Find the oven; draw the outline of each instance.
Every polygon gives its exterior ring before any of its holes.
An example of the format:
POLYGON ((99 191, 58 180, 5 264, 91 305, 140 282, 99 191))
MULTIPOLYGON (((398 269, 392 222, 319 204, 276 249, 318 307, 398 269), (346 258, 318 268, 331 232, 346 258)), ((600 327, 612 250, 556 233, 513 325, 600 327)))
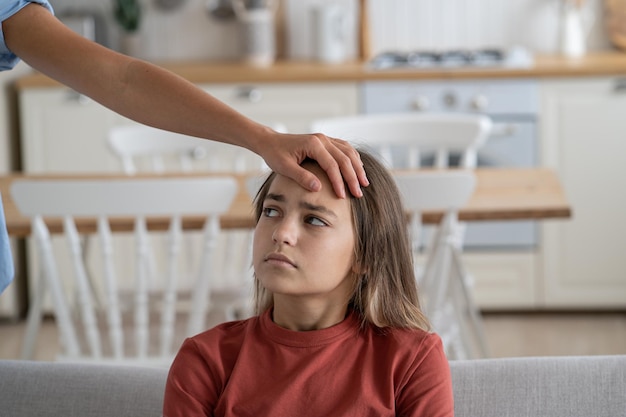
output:
MULTIPOLYGON (((493 130, 485 145, 478 151, 478 167, 530 167, 538 165, 538 136, 537 119, 539 98, 537 81, 530 79, 514 79, 478 80, 370 81, 363 84, 361 92, 361 111, 366 114, 408 112, 456 112, 479 113, 489 116, 494 124, 493 130)), ((467 225, 464 248, 468 251, 531 250, 538 245, 538 225, 533 221, 486 221, 484 222, 472 222, 467 225)), ((428 165, 428 155, 424 155, 424 165, 428 165)))

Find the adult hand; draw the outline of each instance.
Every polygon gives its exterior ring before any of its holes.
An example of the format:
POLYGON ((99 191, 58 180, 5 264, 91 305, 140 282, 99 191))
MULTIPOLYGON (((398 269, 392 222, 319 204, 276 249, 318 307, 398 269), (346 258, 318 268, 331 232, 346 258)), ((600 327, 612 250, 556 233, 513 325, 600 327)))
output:
POLYGON ((362 196, 361 186, 369 185, 359 154, 349 143, 343 140, 328 137, 320 133, 314 134, 277 134, 274 141, 260 149, 259 153, 273 170, 294 180, 303 187, 312 191, 317 191, 321 189, 321 182, 315 175, 300 166, 301 162, 307 158, 314 159, 327 174, 337 196, 344 199, 346 195, 344 183, 348 185, 350 193, 357 198, 362 196))

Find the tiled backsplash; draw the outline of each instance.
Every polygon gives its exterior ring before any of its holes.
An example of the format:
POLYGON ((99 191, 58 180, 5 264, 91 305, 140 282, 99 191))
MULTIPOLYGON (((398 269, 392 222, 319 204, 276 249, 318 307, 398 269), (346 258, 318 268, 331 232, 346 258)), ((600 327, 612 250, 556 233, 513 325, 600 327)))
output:
MULTIPOLYGON (((440 49, 524 46, 534 51, 543 52, 558 52, 558 47, 561 5, 565 0, 380 0, 369 0, 372 19, 371 38, 373 51, 390 50, 440 49)), ((588 0, 584 4, 585 16, 594 17, 588 39, 589 49, 602 49, 608 46, 602 20, 602 0, 588 0)))
MULTIPOLYGON (((206 0, 185 0, 179 8, 169 11, 160 10, 153 0, 140 0, 143 12, 139 34, 142 53, 138 54, 143 58, 154 60, 183 60, 228 59, 239 57, 238 25, 235 20, 219 21, 210 16, 206 7, 206 0)), ((106 26, 108 45, 114 48, 118 48, 120 41, 120 29, 113 19, 113 10, 114 2, 110 0, 50 0, 58 16, 70 10, 79 10, 98 13, 102 16, 106 26)))
MULTIPOLYGON (((558 52, 559 8, 563 0, 369 0, 372 53, 388 50, 435 49, 523 45, 534 51, 558 52)), ((153 0, 140 0, 145 10, 141 32, 142 57, 155 60, 186 59, 228 59, 239 57, 239 31, 236 20, 218 21, 206 12, 206 0, 186 0, 179 9, 167 12, 155 8, 153 0)), ((312 6, 327 3, 331 0, 282 0, 285 7, 288 57, 305 58, 311 57, 309 11, 312 6)), ((117 47, 119 39, 119 30, 112 18, 113 1, 96 0, 51 0, 59 15, 70 8, 95 10, 105 17, 111 46, 117 47)), ((585 7, 595 12, 596 19, 588 37, 589 50, 609 48, 609 44, 604 30, 602 7, 603 0, 587 0, 585 7)), ((347 58, 356 56, 358 0, 332 0, 346 5, 352 16, 350 22, 351 30, 347 58)))

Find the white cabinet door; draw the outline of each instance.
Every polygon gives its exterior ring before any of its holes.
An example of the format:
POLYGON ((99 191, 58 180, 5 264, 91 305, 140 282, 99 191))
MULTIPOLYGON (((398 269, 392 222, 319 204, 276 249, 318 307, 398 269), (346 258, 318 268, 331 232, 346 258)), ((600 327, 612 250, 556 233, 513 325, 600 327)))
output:
POLYGON ((327 117, 353 115, 358 113, 358 93, 357 82, 344 82, 342 83, 276 83, 246 84, 214 84, 202 86, 206 91, 252 119, 270 126, 283 125, 289 132, 298 133, 309 132, 311 123, 315 119, 327 117))
POLYGON ((543 304, 548 307, 626 308, 626 165, 626 79, 594 78, 547 81, 542 85, 542 147, 543 163, 557 170, 573 210, 572 219, 543 222, 543 304))
POLYGON ((67 88, 32 88, 21 91, 19 99, 22 154, 23 170, 28 173, 51 172, 96 172, 119 171, 121 166, 106 144, 106 135, 111 126, 127 122, 127 120, 97 103, 67 88))

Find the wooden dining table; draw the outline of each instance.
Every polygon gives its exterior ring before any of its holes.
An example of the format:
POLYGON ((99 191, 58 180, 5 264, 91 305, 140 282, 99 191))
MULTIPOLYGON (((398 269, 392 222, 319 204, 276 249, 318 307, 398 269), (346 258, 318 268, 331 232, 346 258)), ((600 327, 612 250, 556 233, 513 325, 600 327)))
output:
MULTIPOLYGON (((469 201, 459 212, 459 219, 465 221, 563 219, 571 217, 572 211, 558 177, 553 170, 546 168, 522 168, 516 169, 480 168, 474 170, 477 180, 475 190, 469 201)), ((21 179, 105 179, 120 181, 130 178, 148 178, 156 175, 174 177, 192 177, 228 175, 236 177, 241 186, 240 190, 228 212, 221 217, 221 224, 224 229, 243 228, 252 228, 255 224, 251 199, 246 190, 245 183, 250 174, 216 173, 164 174, 143 174, 132 177, 116 174, 30 174, 15 173, 0 176, 0 191, 3 200, 8 233, 14 237, 27 237, 31 234, 30 220, 19 212, 11 197, 11 184, 21 179)), ((112 231, 127 231, 133 229, 133 219, 129 218, 110 219, 112 231)), ((186 229, 200 229, 206 219, 203 215, 184 217, 182 226, 186 229)), ((77 219, 77 228, 82 232, 96 231, 96 219, 90 218, 77 219)), ((150 230, 165 230, 168 226, 168 220, 163 218, 151 218, 146 220, 150 230)), ((62 233, 62 218, 49 218, 45 220, 50 227, 52 233, 62 233)), ((442 212, 430 212, 423 215, 423 223, 435 223, 441 218, 442 212)))

